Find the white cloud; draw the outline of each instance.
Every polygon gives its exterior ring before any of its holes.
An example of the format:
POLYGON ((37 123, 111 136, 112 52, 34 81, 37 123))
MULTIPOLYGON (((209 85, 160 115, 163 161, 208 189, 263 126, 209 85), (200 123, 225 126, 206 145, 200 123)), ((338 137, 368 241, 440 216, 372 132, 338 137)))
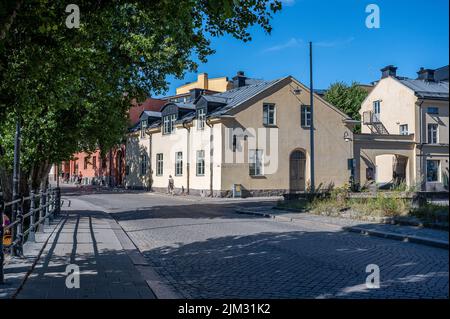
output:
POLYGON ((298 47, 304 42, 300 39, 294 38, 292 38, 286 42, 282 44, 277 45, 264 49, 263 52, 272 52, 281 51, 290 48, 298 47))
POLYGON ((346 39, 338 39, 331 41, 322 41, 314 43, 313 41, 313 45, 315 46, 320 47, 329 47, 327 48, 341 46, 349 44, 355 40, 355 38, 354 37, 350 37, 346 39))

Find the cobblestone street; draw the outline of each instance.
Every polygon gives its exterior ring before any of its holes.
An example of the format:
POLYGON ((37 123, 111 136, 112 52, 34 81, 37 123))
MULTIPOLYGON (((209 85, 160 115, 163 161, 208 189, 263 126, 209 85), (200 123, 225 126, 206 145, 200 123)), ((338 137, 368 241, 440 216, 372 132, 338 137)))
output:
POLYGON ((172 197, 154 194, 136 193, 132 194, 101 194, 76 197, 102 207, 116 219, 147 260, 169 285, 182 296, 188 298, 448 298, 448 250, 444 249, 345 232, 337 225, 311 220, 299 220, 294 223, 277 221, 264 218, 235 214, 235 207, 257 205, 274 205, 269 201, 246 202, 242 203, 232 200, 205 200, 193 198, 172 197), (379 289, 367 289, 366 284, 366 267, 370 264, 379 265, 381 285, 379 289))

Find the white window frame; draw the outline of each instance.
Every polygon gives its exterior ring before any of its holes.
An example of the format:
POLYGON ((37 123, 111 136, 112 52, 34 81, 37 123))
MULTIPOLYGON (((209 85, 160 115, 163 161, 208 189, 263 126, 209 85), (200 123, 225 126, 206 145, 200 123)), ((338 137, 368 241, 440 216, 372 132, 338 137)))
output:
POLYGON ((381 111, 381 102, 380 100, 377 100, 373 101, 373 113, 377 115, 380 115, 381 111))
POLYGON ((428 144, 438 144, 439 142, 439 125, 435 123, 429 123, 427 127, 427 138, 428 144))
POLYGON ((259 149, 252 149, 254 150, 249 150, 249 175, 252 176, 264 176, 264 154, 263 150, 259 149))
POLYGON ((176 152, 175 155, 175 176, 182 176, 183 174, 183 153, 181 152, 176 152))
POLYGON ((174 130, 174 124, 176 120, 176 114, 172 114, 164 116, 163 121, 163 133, 164 135, 171 134, 174 130))
POLYGON ((402 135, 409 135, 409 129, 408 124, 401 124, 399 127, 399 134, 402 135))
POLYGON ((435 160, 431 159, 426 161, 426 181, 429 183, 439 183, 441 180, 441 161, 439 160, 435 160), (429 180, 428 177, 428 171, 429 167, 428 166, 428 162, 437 162, 437 168, 436 166, 437 172, 436 171, 437 179, 438 180, 429 180))
POLYGON ((196 153, 196 176, 204 176, 205 174, 205 151, 203 150, 198 150, 196 153))
POLYGON ((140 175, 143 176, 147 175, 148 165, 148 157, 146 153, 142 153, 140 159, 140 175))
POLYGON ((145 131, 147 127, 148 122, 147 118, 146 120, 141 120, 140 127, 141 125, 141 138, 145 138, 145 131))
POLYGON ((301 111, 300 109, 301 117, 301 122, 300 120, 301 127, 307 128, 311 127, 311 106, 309 105, 301 105, 301 111))
POLYGON ((199 108, 197 112, 197 129, 200 130, 204 130, 205 126, 206 118, 206 109, 204 108, 199 108))
POLYGON ((263 106, 263 125, 268 126, 272 126, 276 125, 276 105, 272 103, 264 103, 263 106))
POLYGON ((163 176, 164 170, 164 158, 163 153, 157 153, 156 156, 156 176, 163 176))

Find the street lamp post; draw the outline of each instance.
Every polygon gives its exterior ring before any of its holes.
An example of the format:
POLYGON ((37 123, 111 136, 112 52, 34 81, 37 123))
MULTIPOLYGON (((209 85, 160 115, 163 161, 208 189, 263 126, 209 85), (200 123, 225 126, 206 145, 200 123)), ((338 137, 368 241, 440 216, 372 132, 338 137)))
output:
MULTIPOLYGON (((13 175, 13 186, 12 193, 13 201, 16 201, 19 197, 19 190, 20 168, 20 143, 21 129, 20 118, 18 118, 16 122, 15 138, 14 143, 14 152, 13 175)), ((22 218, 22 214, 19 211, 19 204, 15 202, 13 206, 12 217, 12 221, 14 221, 18 218, 22 218)), ((17 236, 23 236, 21 228, 22 226, 22 221, 20 221, 13 230, 13 243, 17 238, 17 236)), ((12 253, 17 256, 21 254, 20 249, 14 248, 12 253)))

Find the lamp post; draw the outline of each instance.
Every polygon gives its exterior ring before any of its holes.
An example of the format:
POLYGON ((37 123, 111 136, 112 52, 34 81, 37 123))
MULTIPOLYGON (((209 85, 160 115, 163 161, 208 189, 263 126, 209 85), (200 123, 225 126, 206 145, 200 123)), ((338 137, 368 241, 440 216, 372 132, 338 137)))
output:
POLYGON ((310 127, 310 178, 311 192, 315 193, 315 158, 314 135, 314 102, 313 79, 313 59, 312 42, 310 42, 310 99, 310 116, 311 120, 310 127))

